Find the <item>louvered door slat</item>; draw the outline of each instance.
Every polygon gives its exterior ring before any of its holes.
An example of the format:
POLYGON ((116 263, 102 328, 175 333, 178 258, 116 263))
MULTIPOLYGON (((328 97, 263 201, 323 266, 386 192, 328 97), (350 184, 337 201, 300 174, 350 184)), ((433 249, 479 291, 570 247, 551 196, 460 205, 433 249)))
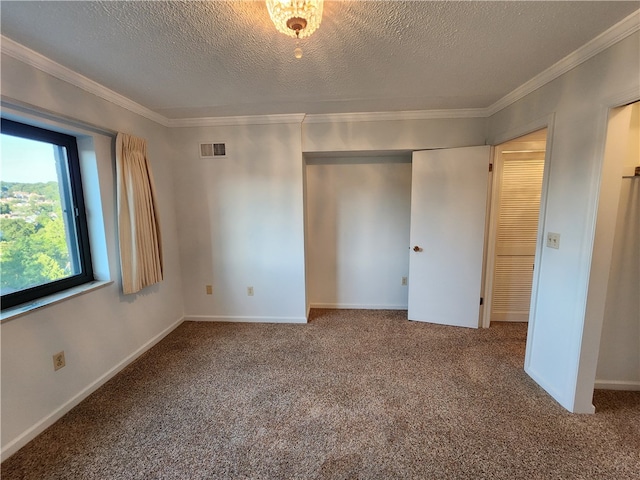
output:
POLYGON ((544 153, 530 153, 528 158, 523 158, 522 154, 502 153, 502 179, 500 195, 500 203, 498 219, 496 252, 499 256, 505 254, 512 255, 530 255, 535 254, 537 228, 542 176, 544 165, 544 153))
POLYGON ((526 321, 529 312, 534 256, 501 256, 496 259, 492 305, 492 320, 501 321, 526 321))

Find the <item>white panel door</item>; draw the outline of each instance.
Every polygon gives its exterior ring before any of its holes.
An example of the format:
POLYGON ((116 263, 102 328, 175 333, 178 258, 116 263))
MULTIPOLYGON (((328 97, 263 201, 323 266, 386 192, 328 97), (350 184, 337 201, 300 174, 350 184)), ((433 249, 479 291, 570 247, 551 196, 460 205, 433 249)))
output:
POLYGON ((414 152, 412 164, 412 185, 410 237, 411 241, 409 280, 408 319, 412 320, 475 328, 479 327, 479 318, 488 180, 488 167, 490 160, 490 146, 470 147, 414 152))

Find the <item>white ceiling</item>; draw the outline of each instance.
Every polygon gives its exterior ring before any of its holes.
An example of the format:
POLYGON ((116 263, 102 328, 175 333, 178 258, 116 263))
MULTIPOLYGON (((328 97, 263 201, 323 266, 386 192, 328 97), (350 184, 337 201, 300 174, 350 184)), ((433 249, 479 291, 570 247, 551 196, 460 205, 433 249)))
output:
POLYGON ((263 1, 136 1, 30 2, 1 0, 1 34, 53 60, 166 117, 179 118, 297 113, 318 114, 329 113, 486 108, 603 32, 640 7, 640 1, 460 1, 384 1, 326 2, 320 30, 301 42, 305 54, 301 60, 294 59, 295 40, 275 31, 263 1))

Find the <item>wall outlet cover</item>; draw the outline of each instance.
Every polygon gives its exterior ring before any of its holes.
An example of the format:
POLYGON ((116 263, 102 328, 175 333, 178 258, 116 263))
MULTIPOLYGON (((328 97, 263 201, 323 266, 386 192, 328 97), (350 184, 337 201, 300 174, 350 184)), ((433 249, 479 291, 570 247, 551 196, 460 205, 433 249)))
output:
POLYGON ((53 355, 53 359, 54 371, 56 371, 62 368, 66 365, 64 353, 64 351, 59 352, 53 355))

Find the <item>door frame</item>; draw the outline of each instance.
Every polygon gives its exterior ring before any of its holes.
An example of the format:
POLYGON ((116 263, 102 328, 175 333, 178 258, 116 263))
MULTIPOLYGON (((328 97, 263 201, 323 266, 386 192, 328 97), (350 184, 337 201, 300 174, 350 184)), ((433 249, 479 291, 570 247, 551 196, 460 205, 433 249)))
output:
MULTIPOLYGON (((510 143, 508 150, 512 150, 515 144, 529 150, 538 149, 538 144, 542 141, 518 141, 518 137, 512 140, 508 140, 492 148, 492 172, 491 185, 489 191, 490 196, 487 215, 488 221, 486 240, 487 244, 486 253, 484 277, 483 299, 484 308, 482 314, 482 325, 484 329, 490 327, 492 304, 492 297, 495 274, 495 262, 498 224, 498 216, 500 204, 500 197, 502 173, 502 164, 499 160, 501 153, 506 150, 505 144, 510 143)), ((546 168, 547 155, 546 138, 545 140, 545 161, 544 168, 546 168)), ((538 229, 536 245, 536 253, 540 236, 540 232, 538 229)), ((537 221, 540 222, 540 216, 537 221)))
MULTIPOLYGON (((527 337, 526 352, 530 350, 530 341, 535 324, 538 286, 540 277, 540 264, 544 238, 550 168, 552 155, 555 120, 555 113, 551 113, 520 128, 504 132, 495 137, 492 142, 494 146, 494 155, 500 145, 546 128, 547 132, 543 175, 537 231, 537 238, 535 254, 527 337)), ((497 204, 497 189, 495 184, 497 177, 494 170, 492 177, 490 191, 491 201, 488 207, 489 229, 487 236, 485 250, 486 259, 485 263, 483 295, 482 328, 490 327, 491 299, 493 283, 493 274, 495 251, 495 240, 496 234, 494 226, 496 222, 497 204)), ((525 356, 525 366, 528 361, 525 356)))
MULTIPOLYGON (((619 201, 622 185, 623 161, 616 154, 612 154, 609 146, 613 115, 616 110, 634 103, 640 103, 637 89, 633 89, 614 96, 606 100, 602 111, 605 121, 601 130, 604 134, 601 140, 601 170, 598 177, 599 187, 596 211, 590 275, 585 310, 585 330, 589 322, 593 328, 585 342, 586 334, 583 333, 583 348, 589 348, 597 352, 594 363, 588 366, 578 365, 576 388, 576 398, 585 397, 590 398, 596 388, 612 389, 612 383, 597 379, 597 370, 606 311, 606 299, 609 288, 610 275, 615 237, 615 226, 620 206, 619 201), (588 371, 591 366, 593 371, 588 371)), ((638 390, 635 385, 615 382, 613 390, 638 390)))

